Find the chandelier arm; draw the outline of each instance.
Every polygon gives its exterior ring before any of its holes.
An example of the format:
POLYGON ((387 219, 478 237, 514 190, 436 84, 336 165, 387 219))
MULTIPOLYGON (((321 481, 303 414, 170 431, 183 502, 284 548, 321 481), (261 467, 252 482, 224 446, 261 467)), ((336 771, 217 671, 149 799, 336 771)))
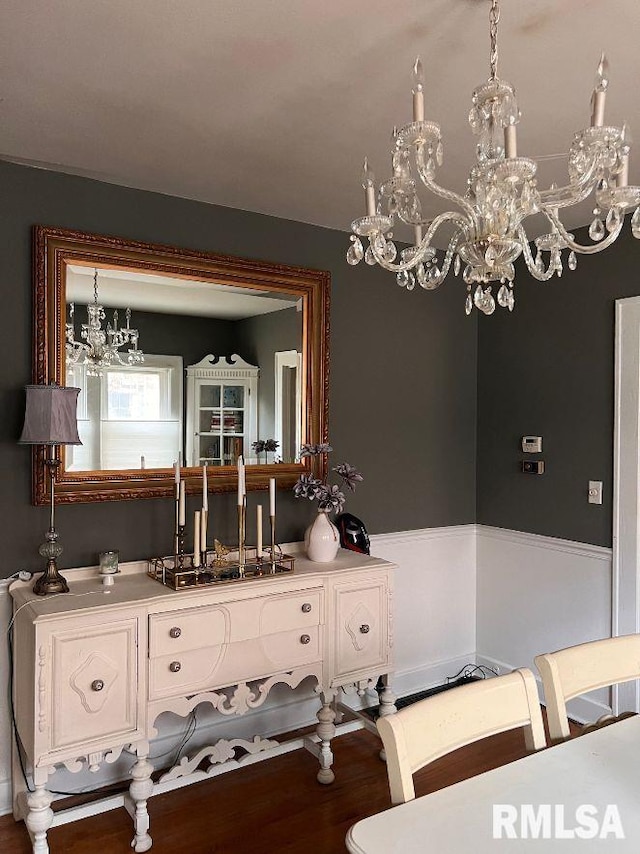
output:
POLYGON ((410 260, 396 264, 387 261, 375 246, 375 240, 370 240, 370 245, 374 258, 379 265, 390 272, 402 272, 408 270, 417 265, 421 259, 420 255, 424 250, 430 246, 431 240, 440 226, 446 222, 456 222, 462 231, 467 225, 465 218, 461 214, 453 212, 446 212, 433 219, 428 229, 421 242, 417 253, 410 260))
POLYGON ((462 233, 459 229, 452 237, 447 248, 443 262, 440 275, 431 282, 432 287, 436 287, 443 283, 450 269, 451 263, 459 242, 462 235, 462 233))
POLYGON ((521 242, 523 249, 523 254, 527 268, 533 277, 542 282, 547 281, 552 278, 555 272, 555 265, 550 262, 549 267, 545 270, 540 271, 537 267, 534 259, 532 255, 530 247, 526 233, 523 227, 519 225, 518 230, 518 236, 521 242))
POLYGON ((606 238, 597 243, 589 245, 583 245, 576 242, 571 235, 567 232, 558 215, 551 210, 544 210, 543 213, 557 229, 569 249, 580 254, 595 254, 605 249, 609 246, 616 240, 620 233, 624 224, 624 219, 622 216, 619 222, 615 229, 608 234, 606 238))
POLYGON ((474 214, 473 206, 464 198, 454 191, 446 189, 434 181, 428 174, 424 165, 422 165, 416 160, 416 165, 417 171, 425 187, 436 195, 459 206, 469 216, 471 225, 473 224, 474 214))
POLYGON ((572 182, 569 184, 559 188, 543 190, 538 192, 542 209, 552 206, 557 207, 565 207, 579 203, 587 198, 592 191, 597 179, 598 164, 595 157, 588 171, 584 173, 577 182, 572 182))

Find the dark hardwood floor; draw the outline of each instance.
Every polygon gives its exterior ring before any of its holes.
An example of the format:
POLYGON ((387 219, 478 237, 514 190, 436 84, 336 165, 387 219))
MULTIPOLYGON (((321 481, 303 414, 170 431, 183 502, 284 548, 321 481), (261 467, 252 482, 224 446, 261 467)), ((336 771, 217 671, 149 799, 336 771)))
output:
MULTIPOLYGON (((380 741, 364 730, 334 739, 336 782, 330 786, 320 786, 315 779, 317 761, 307 751, 299 750, 151 799, 149 807, 155 854, 293 854, 332 854, 346 851, 344 841, 348 828, 358 820, 390 807, 385 765, 379 758, 380 741)), ((526 754, 522 729, 497 735, 449 754, 416 774, 416 794, 423 795, 520 758, 526 754)), ((132 823, 124 808, 55 828, 49 832, 50 854, 125 854, 131 850, 132 823)), ((31 854, 30 840, 23 823, 15 823, 11 815, 0 818, 0 854, 31 854)))

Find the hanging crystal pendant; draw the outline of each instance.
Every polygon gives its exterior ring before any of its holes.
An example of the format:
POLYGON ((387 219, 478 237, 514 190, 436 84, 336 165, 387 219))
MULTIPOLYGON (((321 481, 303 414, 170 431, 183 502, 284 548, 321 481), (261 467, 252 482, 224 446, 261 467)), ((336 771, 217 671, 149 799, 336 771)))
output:
POLYGON ((358 264, 364 255, 364 250, 361 241, 357 237, 352 243, 347 251, 347 255, 346 259, 348 264, 353 265, 358 264))
POLYGON ((457 278, 458 274, 459 276, 461 264, 460 257, 457 253, 454 259, 453 270, 454 268, 454 274, 457 278))
POLYGON ((597 242, 603 239, 605 235, 605 227, 601 219, 597 215, 592 222, 589 228, 589 235, 592 240, 597 242))
POLYGON ((640 238, 640 207, 637 207, 632 217, 631 222, 632 233, 635 238, 640 238))
POLYGON ((409 276, 408 271, 404 270, 399 272, 398 272, 396 277, 397 283, 400 287, 406 287, 409 282, 409 276))
POLYGON ((510 290, 509 292, 507 304, 508 309, 511 313, 513 311, 515 303, 515 296, 513 290, 510 290))
POLYGON ((577 258, 576 253, 572 250, 569 254, 567 264, 568 268, 572 271, 575 271, 577 267, 577 258))
POLYGON ((471 294, 469 293, 466 298, 465 307, 465 312, 468 317, 472 313, 474 303, 471 294))
POLYGON ((418 282, 420 286, 425 287, 427 278, 427 276, 424 265, 425 264, 419 263, 416 269, 416 277, 418 282))
POLYGON ((412 291, 415 287, 416 282, 414 274, 411 272, 409 273, 408 274, 408 281, 406 287, 407 291, 412 291))
POLYGON ((383 256, 385 260, 390 263, 394 261, 397 255, 397 249, 393 241, 388 241, 383 252, 383 256))
POLYGON ((364 258, 366 263, 371 266, 373 266, 377 263, 371 246, 369 245, 366 250, 364 258))
POLYGON ((606 218, 606 227, 607 231, 611 233, 619 227, 621 218, 619 210, 617 207, 612 207, 609 211, 606 218))
POLYGON ((502 284, 499 290, 497 295, 498 303, 503 308, 507 306, 508 302, 508 296, 510 292, 509 288, 504 284, 502 284))
POLYGON ((436 162, 438 166, 442 166, 444 157, 444 151, 442 141, 440 140, 437 145, 436 150, 436 162))

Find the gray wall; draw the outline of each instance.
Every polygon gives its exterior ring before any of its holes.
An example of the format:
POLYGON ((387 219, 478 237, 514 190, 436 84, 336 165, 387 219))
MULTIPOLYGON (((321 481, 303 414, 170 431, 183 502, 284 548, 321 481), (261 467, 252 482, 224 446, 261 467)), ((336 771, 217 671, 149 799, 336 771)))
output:
POLYGON ((238 339, 241 343, 243 358, 250 363, 260 367, 259 386, 258 439, 274 438, 275 433, 275 355, 276 351, 291 350, 301 351, 302 341, 302 313, 294 307, 238 321, 237 326, 238 339))
MULTIPOLYGON (((492 318, 480 317, 478 324, 478 460, 477 503, 479 523, 606 546, 611 546, 614 379, 614 299, 640 294, 637 269, 640 258, 640 244, 631 237, 628 221, 616 246, 598 255, 578 258, 578 269, 548 283, 538 283, 520 268, 516 284, 518 302, 511 317, 499 309, 492 318), (546 474, 539 476, 520 474, 520 437, 527 434, 542 435, 546 474), (602 506, 587 504, 588 480, 603 480, 604 502, 602 506)), ((583 229, 575 232, 580 242, 589 242, 583 229)))
MULTIPOLYGON (((451 284, 431 294, 398 289, 391 275, 364 265, 350 269, 343 260, 348 243, 345 233, 0 162, 0 283, 5 319, 0 366, 0 391, 3 417, 0 423, 0 507, 3 523, 3 561, 0 575, 7 576, 19 568, 35 569, 42 565, 37 550, 47 526, 47 510, 30 506, 30 450, 17 444, 23 418, 24 394, 21 388, 31 380, 31 227, 37 223, 328 270, 332 273, 330 437, 335 449, 332 462, 347 460, 362 469, 366 479, 347 506, 373 533, 471 522, 475 520, 476 418, 476 324, 463 314, 464 289, 451 284)), ((61 567, 94 563, 98 550, 120 548, 122 559, 136 559, 168 551, 171 542, 172 510, 168 499, 62 506, 56 518, 64 550, 61 567)), ((298 539, 313 516, 313 507, 279 492, 280 539, 298 539)), ((234 496, 215 496, 212 505, 216 535, 230 539, 234 526, 234 496)), ((250 494, 250 510, 257 497, 250 494)))

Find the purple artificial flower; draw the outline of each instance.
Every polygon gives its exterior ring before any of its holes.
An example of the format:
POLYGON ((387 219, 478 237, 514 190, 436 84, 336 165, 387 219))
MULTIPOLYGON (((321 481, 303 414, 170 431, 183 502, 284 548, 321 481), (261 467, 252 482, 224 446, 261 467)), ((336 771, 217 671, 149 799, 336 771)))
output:
POLYGON ((320 480, 310 475, 302 473, 293 488, 294 496, 297 498, 306 498, 310 500, 315 500, 318 496, 319 492, 323 486, 320 480))
POLYGON ((344 493, 342 493, 337 485, 322 485, 318 499, 318 507, 322 510, 340 512, 344 505, 346 499, 344 493))
POLYGON ((363 477, 357 469, 348 463, 343 463, 331 469, 340 476, 345 486, 351 491, 355 491, 356 483, 363 481, 363 477))
POLYGON ((322 443, 318 444, 303 444, 300 451, 300 458, 311 456, 316 456, 322 454, 329 453, 333 450, 329 443, 322 443))

